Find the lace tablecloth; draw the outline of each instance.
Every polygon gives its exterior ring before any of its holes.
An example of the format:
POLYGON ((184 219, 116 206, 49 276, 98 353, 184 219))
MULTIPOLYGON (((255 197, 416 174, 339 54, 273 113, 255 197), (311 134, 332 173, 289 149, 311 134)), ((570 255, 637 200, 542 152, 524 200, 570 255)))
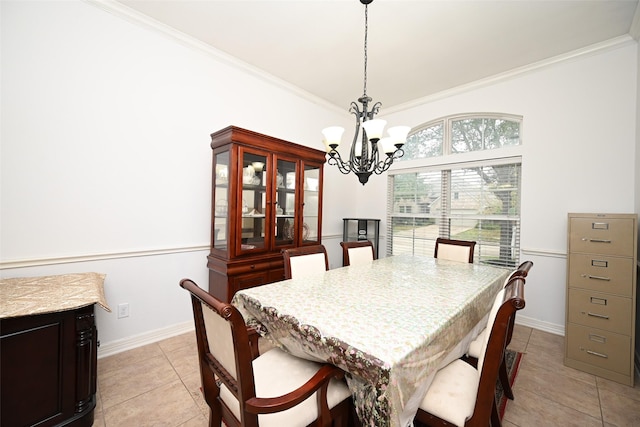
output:
POLYGON ((104 284, 105 274, 95 273, 77 273, 60 275, 35 277, 25 277, 0 279, 0 318, 5 318, 40 314, 63 311, 82 307, 96 303, 107 311, 111 312, 104 295, 104 284))
POLYGON ((279 282, 238 291, 231 302, 240 309, 247 322, 258 327, 259 331, 276 345, 299 357, 332 363, 349 373, 347 380, 354 395, 357 412, 364 425, 400 427, 410 425, 419 404, 435 372, 457 345, 475 329, 486 316, 509 271, 503 268, 433 259, 429 257, 393 256, 374 261, 369 265, 338 268, 322 274, 279 282))

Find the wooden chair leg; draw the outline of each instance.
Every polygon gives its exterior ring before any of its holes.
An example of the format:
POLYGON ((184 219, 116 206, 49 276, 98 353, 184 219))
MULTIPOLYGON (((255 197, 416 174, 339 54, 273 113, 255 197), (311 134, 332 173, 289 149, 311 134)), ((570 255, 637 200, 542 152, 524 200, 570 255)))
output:
POLYGON ((492 407, 491 416, 491 427, 501 427, 501 422, 497 407, 496 401, 494 396, 492 407))
POLYGON ((499 379, 501 383, 503 391, 506 397, 511 400, 514 400, 514 395, 510 385, 508 375, 505 358, 503 356, 503 359, 499 369, 499 379))

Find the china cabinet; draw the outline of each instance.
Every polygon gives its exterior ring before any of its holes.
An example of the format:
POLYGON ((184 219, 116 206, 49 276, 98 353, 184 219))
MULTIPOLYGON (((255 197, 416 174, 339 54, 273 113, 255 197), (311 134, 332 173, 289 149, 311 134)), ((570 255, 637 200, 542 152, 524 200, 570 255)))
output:
POLYGON ((213 165, 211 246, 208 258, 209 278, 209 292, 224 301, 229 301, 238 290, 284 279, 282 249, 321 243, 323 165, 325 161, 325 152, 236 127, 231 126, 212 134, 213 165))
POLYGON ((568 258, 565 343, 565 365, 605 378, 628 385, 634 386, 634 353, 636 302, 637 214, 591 214, 569 213, 568 218, 568 258))

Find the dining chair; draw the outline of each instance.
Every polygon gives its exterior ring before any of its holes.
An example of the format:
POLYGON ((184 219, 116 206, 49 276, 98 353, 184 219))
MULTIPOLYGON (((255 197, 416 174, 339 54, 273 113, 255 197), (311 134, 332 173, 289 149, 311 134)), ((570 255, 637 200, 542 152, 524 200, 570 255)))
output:
POLYGON ((333 426, 348 426, 351 403, 350 392, 344 381, 344 372, 333 365, 318 363, 295 357, 277 348, 272 349, 259 356, 257 345, 257 332, 247 327, 241 314, 236 307, 222 302, 205 291, 190 279, 182 279, 180 286, 190 292, 194 317, 202 388, 205 400, 210 409, 209 427, 220 427, 223 420, 227 427, 333 426))
MULTIPOLYGON (((487 327, 480 332, 480 333, 470 344, 465 357, 466 361, 474 366, 476 366, 481 353, 481 349, 483 341, 487 332, 487 327)), ((511 400, 515 398, 509 381, 506 360, 504 358, 499 371, 499 379, 505 396, 511 400)), ((526 278, 530 270, 533 265, 533 261, 525 261, 517 267, 505 281, 505 287, 509 282, 510 280, 516 277, 526 278)), ((515 314, 511 320, 507 334, 506 347, 510 344, 512 337, 515 321, 515 314)))
POLYGON ((460 358, 455 360, 437 372, 417 412, 415 419, 428 426, 484 427, 488 426, 497 427, 501 425, 495 398, 495 387, 501 362, 504 357, 507 336, 510 320, 516 312, 525 307, 524 292, 524 277, 514 277, 497 295, 489 315, 491 329, 482 346, 482 352, 477 369, 460 358))
POLYGON ((372 260, 376 259, 372 242, 368 240, 363 240, 359 241, 339 242, 343 250, 343 266, 366 264, 369 264, 372 260))
POLYGON ((456 240, 441 238, 437 238, 436 241, 434 255, 435 258, 444 259, 455 261, 466 262, 473 263, 474 251, 476 243, 475 241, 456 240))
POLYGON ((322 272, 329 269, 328 257, 324 245, 315 245, 313 246, 304 246, 288 249, 283 249, 282 252, 284 260, 284 273, 285 279, 289 279, 322 272))

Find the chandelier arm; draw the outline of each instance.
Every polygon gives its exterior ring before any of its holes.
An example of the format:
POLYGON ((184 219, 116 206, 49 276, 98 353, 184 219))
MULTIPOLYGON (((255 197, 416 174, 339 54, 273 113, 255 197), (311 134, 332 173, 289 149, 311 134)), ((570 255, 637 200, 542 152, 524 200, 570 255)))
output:
POLYGON ((329 152, 329 158, 326 162, 330 165, 335 165, 342 174, 347 174, 351 172, 352 168, 350 162, 343 162, 339 152, 334 149, 329 152))
POLYGON ((394 160, 398 159, 404 155, 404 151, 398 147, 391 155, 386 155, 385 159, 377 163, 376 167, 374 172, 379 175, 384 172, 387 171, 392 164, 394 160))
MULTIPOLYGON (((362 170, 362 159, 363 161, 362 153, 356 153, 357 142, 359 134, 360 134, 361 120, 366 113, 366 103, 363 103, 363 110, 361 111, 359 106, 354 102, 352 101, 350 111, 355 117, 355 131, 353 139, 351 144, 350 151, 349 162, 351 167, 354 172, 362 170)), ((364 136, 364 129, 363 134, 364 136)))
POLYGON ((367 113, 368 119, 373 119, 375 115, 379 113, 379 109, 381 108, 382 104, 380 101, 377 101, 373 106, 370 112, 367 113))

